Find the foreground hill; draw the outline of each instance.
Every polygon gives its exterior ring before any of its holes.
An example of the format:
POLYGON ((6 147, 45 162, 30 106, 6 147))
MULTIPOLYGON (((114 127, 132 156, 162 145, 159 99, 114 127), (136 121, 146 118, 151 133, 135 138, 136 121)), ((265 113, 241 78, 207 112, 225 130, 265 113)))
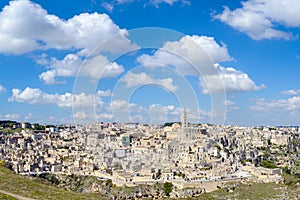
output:
MULTIPOLYGON (((10 200, 17 199, 23 200, 38 199, 56 199, 73 200, 80 199, 80 200, 107 199, 106 198, 95 193, 81 193, 69 191, 64 189, 55 187, 43 179, 32 177, 25 177, 14 173, 8 169, 0 166, 0 199, 6 199, 10 200)), ((299 199, 300 195, 299 180, 292 176, 286 175, 286 180, 288 184, 275 184, 271 183, 267 184, 261 183, 236 183, 230 184, 226 187, 215 192, 203 194, 197 197, 187 199, 299 199)), ((114 188, 114 190, 118 190, 118 188, 114 188)), ((69 184, 75 184, 74 182, 69 184)))
MULTIPOLYGON (((78 199, 82 200, 87 199, 85 200, 96 199, 102 199, 99 194, 83 194, 64 190, 64 189, 54 187, 44 182, 41 179, 32 177, 25 177, 18 175, 7 169, 3 167, 0 167, 0 189, 3 191, 18 195, 24 197, 36 199, 50 199, 48 200, 55 199, 74 200, 78 199)), ((13 197, 9 197, 9 195, 4 194, 0 194, 1 199, 14 199, 13 197)))

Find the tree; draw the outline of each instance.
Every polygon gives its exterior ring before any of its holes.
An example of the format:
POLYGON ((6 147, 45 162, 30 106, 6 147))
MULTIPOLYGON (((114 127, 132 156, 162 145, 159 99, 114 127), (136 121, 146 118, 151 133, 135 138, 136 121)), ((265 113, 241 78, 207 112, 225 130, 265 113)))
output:
POLYGON ((173 185, 171 182, 165 182, 164 185, 164 191, 167 196, 169 196, 172 191, 173 185))
POLYGON ((261 165, 263 166, 261 167, 273 169, 275 168, 278 168, 278 166, 272 162, 268 160, 262 160, 261 165))

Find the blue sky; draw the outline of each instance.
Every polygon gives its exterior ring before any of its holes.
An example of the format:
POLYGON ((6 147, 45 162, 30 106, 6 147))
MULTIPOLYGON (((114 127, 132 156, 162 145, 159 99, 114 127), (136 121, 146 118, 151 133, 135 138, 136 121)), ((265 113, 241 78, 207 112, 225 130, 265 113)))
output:
POLYGON ((268 125, 300 125, 300 87, 298 78, 300 73, 300 43, 299 39, 300 17, 300 6, 295 0, 247 0, 243 1, 207 0, 117 0, 113 1, 97 0, 58 1, 26 0, 17 1, 1 1, 0 26, 0 119, 46 123, 83 123, 97 121, 108 121, 158 123, 168 121, 179 121, 183 107, 188 110, 190 121, 203 123, 210 122, 249 126, 268 125))

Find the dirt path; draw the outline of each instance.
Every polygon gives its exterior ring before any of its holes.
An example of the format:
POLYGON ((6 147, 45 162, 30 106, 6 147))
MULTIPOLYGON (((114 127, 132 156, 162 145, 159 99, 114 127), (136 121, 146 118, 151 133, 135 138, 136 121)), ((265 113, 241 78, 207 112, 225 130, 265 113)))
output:
POLYGON ((33 199, 25 197, 15 194, 10 193, 2 190, 0 190, 0 193, 8 195, 13 197, 19 200, 33 200, 33 199))

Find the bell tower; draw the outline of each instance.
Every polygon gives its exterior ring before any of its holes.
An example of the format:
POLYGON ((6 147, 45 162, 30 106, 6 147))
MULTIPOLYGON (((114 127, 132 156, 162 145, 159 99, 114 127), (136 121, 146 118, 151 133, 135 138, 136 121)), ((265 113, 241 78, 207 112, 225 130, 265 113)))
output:
POLYGON ((182 113, 182 118, 181 116, 182 124, 182 128, 187 128, 188 126, 187 112, 185 108, 182 113))

